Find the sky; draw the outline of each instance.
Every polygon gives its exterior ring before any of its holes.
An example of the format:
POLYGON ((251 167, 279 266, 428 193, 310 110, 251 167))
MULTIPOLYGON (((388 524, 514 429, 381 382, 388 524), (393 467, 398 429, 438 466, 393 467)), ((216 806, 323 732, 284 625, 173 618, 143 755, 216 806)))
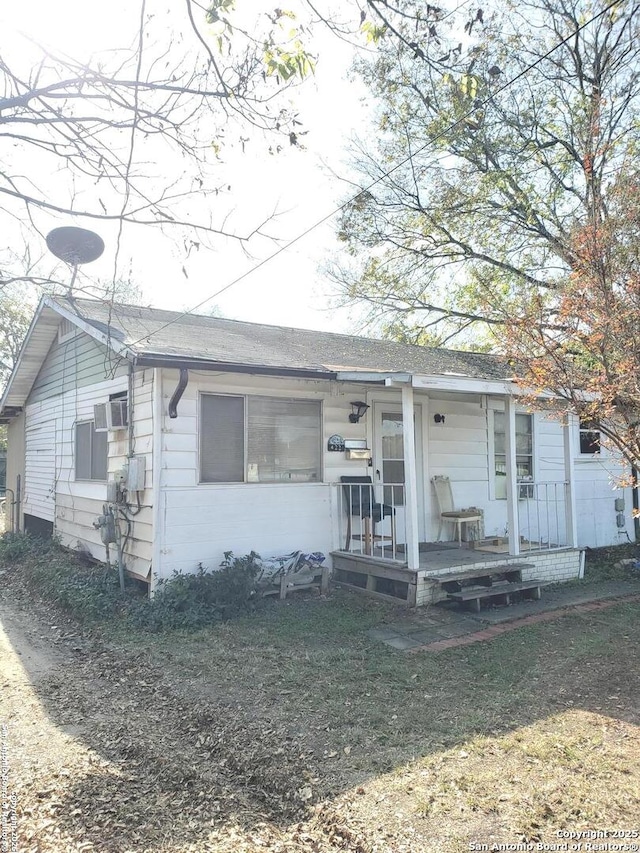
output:
MULTIPOLYGON (((228 211, 228 222, 237 233, 247 233, 273 213, 278 214, 265 229, 280 242, 262 239, 249 243, 249 256, 232 240, 220 240, 212 251, 204 249, 186 255, 182 244, 153 229, 138 229, 121 244, 120 267, 142 291, 142 301, 155 307, 188 310, 253 267, 284 243, 293 239, 337 207, 353 191, 335 175, 348 175, 348 138, 364 131, 367 112, 366 93, 356 83, 347 81, 347 71, 352 58, 351 48, 328 33, 317 32, 313 45, 319 57, 314 77, 305 82, 299 92, 299 106, 305 129, 304 150, 289 148, 277 157, 269 155, 264 140, 250 140, 243 153, 238 149, 223 151, 225 178, 232 190, 219 202, 228 211)), ((333 288, 321 268, 340 248, 334 237, 335 218, 198 310, 204 314, 213 308, 221 315, 236 319, 352 333, 358 330, 360 314, 356 309, 331 310, 333 288)), ((118 43, 125 18, 140 8, 129 0, 115 0, 107 7, 92 0, 25 0, 0 10, 0 25, 5 39, 11 28, 79 59, 118 43)), ((113 275, 113 250, 106 251, 104 257, 82 271, 107 280, 113 275)), ((249 13, 266 8, 261 0, 237 0, 249 13)), ((114 234, 102 226, 76 223, 101 232, 110 250, 114 234)), ((160 13, 166 5, 156 0, 148 0, 148 7, 160 13)), ((68 223, 52 218, 50 227, 68 223)), ((46 233, 49 223, 40 224, 46 233)))

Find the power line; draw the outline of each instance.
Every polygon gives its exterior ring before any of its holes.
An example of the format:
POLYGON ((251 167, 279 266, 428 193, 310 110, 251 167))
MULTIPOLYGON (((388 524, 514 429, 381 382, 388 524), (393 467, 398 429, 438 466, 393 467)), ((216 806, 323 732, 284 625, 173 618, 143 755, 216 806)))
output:
POLYGON ((489 96, 483 100, 475 102, 472 107, 458 119, 401 160, 397 164, 362 188, 357 193, 316 221, 309 227, 281 246, 261 261, 191 308, 180 313, 176 317, 160 326, 152 332, 133 342, 130 346, 134 347, 143 341, 148 341, 153 337, 185 317, 193 314, 204 305, 236 285, 303 239, 310 233, 350 205, 361 195, 369 191, 457 127, 481 108, 485 106, 496 96, 503 92, 547 59, 558 49, 573 39, 580 32, 618 5, 623 0, 615 0, 589 19, 513 77, 500 86, 489 96))

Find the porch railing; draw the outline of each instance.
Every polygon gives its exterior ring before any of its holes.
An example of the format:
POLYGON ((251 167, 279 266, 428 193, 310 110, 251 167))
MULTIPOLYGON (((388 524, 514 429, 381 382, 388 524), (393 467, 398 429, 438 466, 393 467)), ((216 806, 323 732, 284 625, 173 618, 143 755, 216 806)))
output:
POLYGON ((405 484, 376 482, 372 484, 366 483, 335 483, 337 494, 337 507, 339 523, 339 549, 365 556, 371 556, 404 562, 406 559, 405 484))
POLYGON ((551 550, 566 547, 570 540, 567 528, 568 483, 564 481, 544 482, 518 482, 518 523, 521 551, 532 551, 551 550))
MULTIPOLYGON (((406 494, 404 484, 378 482, 372 483, 334 483, 334 493, 337 497, 334 505, 337 509, 338 548, 354 554, 394 560, 404 563, 406 559, 406 533, 405 510, 406 494)), ((541 482, 527 481, 518 483, 518 530, 521 552, 548 551, 567 547, 571 539, 567 527, 568 485, 566 481, 541 482)))

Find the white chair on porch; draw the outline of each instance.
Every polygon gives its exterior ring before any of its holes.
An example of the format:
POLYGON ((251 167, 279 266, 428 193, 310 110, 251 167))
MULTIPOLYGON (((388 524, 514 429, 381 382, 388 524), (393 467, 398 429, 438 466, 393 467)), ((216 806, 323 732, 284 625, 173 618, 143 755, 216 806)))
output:
POLYGON ((478 523, 483 519, 476 509, 454 509, 453 496, 449 477, 441 475, 435 475, 432 480, 438 506, 439 518, 439 527, 437 541, 440 541, 443 526, 447 523, 455 524, 457 528, 457 537, 459 548, 462 543, 462 523, 478 523))

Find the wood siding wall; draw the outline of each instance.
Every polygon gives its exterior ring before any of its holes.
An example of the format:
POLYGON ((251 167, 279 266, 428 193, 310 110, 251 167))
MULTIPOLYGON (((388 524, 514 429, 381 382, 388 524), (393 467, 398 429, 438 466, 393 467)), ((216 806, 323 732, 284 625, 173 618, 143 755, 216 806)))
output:
POLYGON ((30 392, 28 402, 33 403, 51 398, 60 394, 73 391, 77 388, 88 387, 107 378, 119 378, 127 375, 127 365, 125 361, 110 354, 107 348, 84 333, 79 333, 61 342, 56 339, 53 343, 30 392))
MULTIPOLYGON (((26 459, 24 511, 54 522, 55 531, 64 545, 87 551, 100 560, 105 560, 105 547, 93 523, 102 512, 107 496, 107 488, 104 482, 76 481, 75 476, 75 425, 77 421, 93 420, 93 405, 106 401, 110 395, 128 390, 127 365, 110 363, 104 347, 83 334, 60 343, 55 341, 41 369, 27 404, 25 417, 26 459)), ((140 494, 141 508, 132 520, 125 548, 125 563, 128 571, 146 578, 150 567, 153 535, 151 517, 152 461, 152 419, 151 404, 152 370, 135 372, 133 403, 134 429, 133 454, 146 457, 145 491, 140 494)), ((117 430, 108 433, 108 476, 112 477, 125 463, 128 453, 128 430, 117 430)), ((111 560, 115 560, 115 547, 111 546, 111 560)))
POLYGON ((25 476, 23 505, 22 512, 53 522, 55 517, 56 457, 57 422, 46 402, 40 401, 27 406, 25 417, 25 476))

